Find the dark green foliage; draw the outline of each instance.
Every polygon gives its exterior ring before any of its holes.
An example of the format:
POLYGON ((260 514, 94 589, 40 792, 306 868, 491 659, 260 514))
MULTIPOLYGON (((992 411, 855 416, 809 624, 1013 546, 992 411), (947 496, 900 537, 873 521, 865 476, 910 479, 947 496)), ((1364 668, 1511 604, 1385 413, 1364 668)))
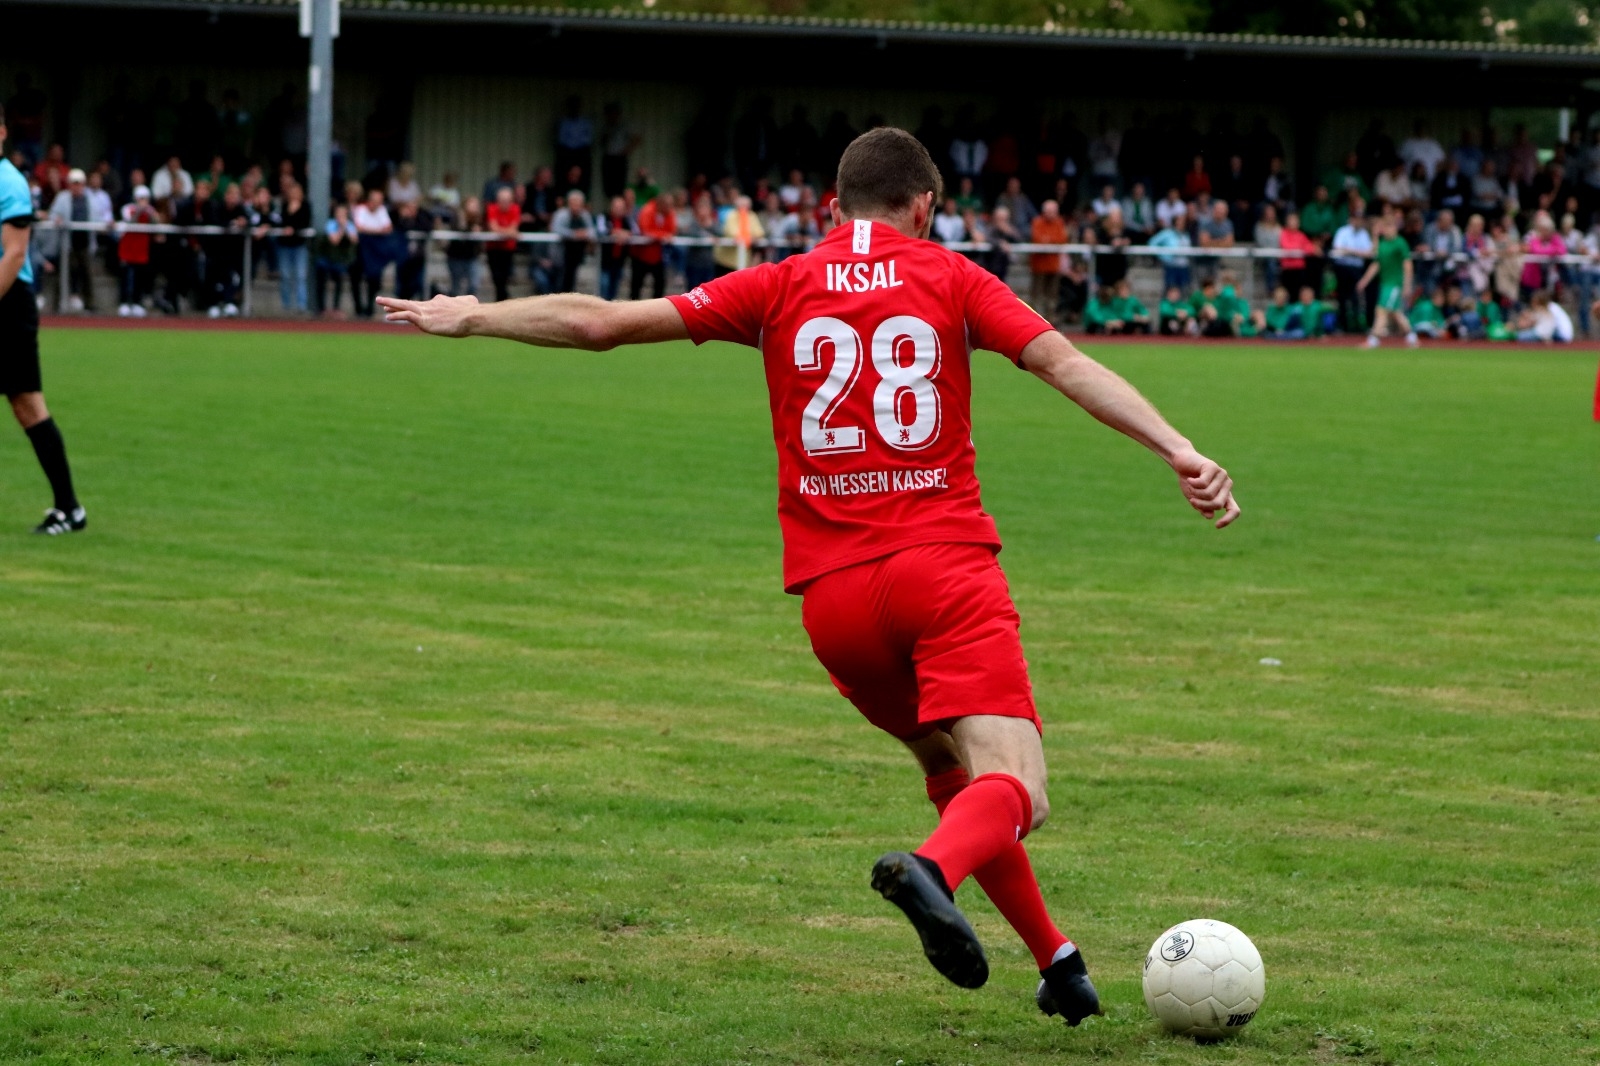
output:
MULTIPOLYGON (((1211 0, 972 0, 658 0, 652 10, 1018 25, 1295 35, 1596 45, 1597 35, 1589 6, 1566 0, 1336 0, 1211 0)), ((617 10, 614 0, 579 0, 568 7, 617 10)), ((642 0, 633 0, 622 9, 644 10, 642 0)))

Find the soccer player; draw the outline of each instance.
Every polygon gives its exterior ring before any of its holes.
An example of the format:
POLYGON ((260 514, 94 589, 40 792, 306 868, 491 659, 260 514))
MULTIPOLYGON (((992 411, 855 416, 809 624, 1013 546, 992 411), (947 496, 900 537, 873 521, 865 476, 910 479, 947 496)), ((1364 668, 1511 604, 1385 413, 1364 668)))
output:
POLYGON ((1413 264, 1408 243, 1398 233, 1398 215, 1386 213, 1375 225, 1378 242, 1372 263, 1357 283, 1356 291, 1362 294, 1375 277, 1379 280, 1379 292, 1373 324, 1365 342, 1367 348, 1378 348, 1382 337, 1388 333, 1391 322, 1404 331, 1407 347, 1418 346, 1418 337, 1404 311, 1405 301, 1409 298, 1413 285, 1413 264))
POLYGON ((1239 515, 1228 473, 1198 452, 1125 381, 1085 356, 988 271, 927 239, 940 191, 939 172, 921 143, 903 130, 879 128, 857 137, 840 159, 832 231, 813 251, 726 275, 680 296, 625 304, 563 294, 481 306, 471 297, 437 297, 425 303, 382 298, 388 319, 440 335, 506 337, 541 346, 603 350, 630 343, 725 340, 761 349, 768 383, 779 467, 785 590, 803 596, 803 621, 815 651, 837 688, 872 723, 905 743, 922 767, 939 826, 915 851, 884 854, 874 866, 871 885, 909 917, 933 966, 957 985, 976 989, 989 975, 983 949, 953 899, 956 888, 973 876, 1028 946, 1041 973, 1036 1002, 1073 1025, 1101 1009, 1079 950, 1051 921, 1021 841, 1048 815, 1041 731, 1019 638, 1019 619, 995 554, 1001 546, 993 520, 981 509, 971 436, 969 353, 978 348, 1000 353, 1168 461, 1189 504, 1223 528, 1239 515))
MULTIPOLYGON (((85 529, 87 516, 75 496, 62 435, 46 407, 42 391, 38 343, 38 310, 31 287, 33 278, 29 252, 30 229, 35 209, 27 180, 8 159, 0 159, 0 384, 54 491, 54 504, 33 532, 52 536, 85 529)), ((0 147, 7 138, 4 111, 0 108, 0 147)))

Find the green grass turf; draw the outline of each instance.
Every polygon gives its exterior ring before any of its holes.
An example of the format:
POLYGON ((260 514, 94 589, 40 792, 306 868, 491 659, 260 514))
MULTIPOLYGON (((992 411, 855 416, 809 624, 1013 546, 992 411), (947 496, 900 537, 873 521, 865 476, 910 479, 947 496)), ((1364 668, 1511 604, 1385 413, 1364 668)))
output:
POLYGON ((1105 348, 1102 353, 1235 473, 1246 517, 1221 534, 1187 511, 1161 464, 993 356, 978 356, 976 434, 987 501, 1001 526, 1053 762, 1053 821, 1029 841, 1048 899, 1093 966, 1110 1013, 1073 1032, 1034 1011, 1031 961, 975 887, 962 889, 995 971, 984 990, 958 991, 930 971, 902 920, 866 887, 872 859, 918 841, 933 821, 909 758, 859 720, 815 664, 779 575, 770 441, 758 358, 740 349, 676 347, 594 356, 411 337, 72 331, 46 334, 47 381, 92 515, 89 534, 51 542, 22 533, 46 494, 20 433, 0 442, 0 1047, 4 1062, 917 1063, 1594 1063, 1600 1055, 1600 694, 1592 355, 1491 349, 1366 353, 1326 348, 1105 348), (1203 915, 1235 922, 1254 937, 1268 965, 1267 1007, 1236 1041, 1207 1048, 1157 1032, 1138 990, 1143 951, 1168 924, 1203 915))

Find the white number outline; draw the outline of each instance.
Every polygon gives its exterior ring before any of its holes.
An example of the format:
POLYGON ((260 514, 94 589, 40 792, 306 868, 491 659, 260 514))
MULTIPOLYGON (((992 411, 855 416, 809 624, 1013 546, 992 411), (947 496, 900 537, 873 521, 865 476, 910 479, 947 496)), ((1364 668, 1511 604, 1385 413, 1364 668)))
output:
MULTIPOLYGON (((903 315, 888 317, 874 331, 870 357, 879 378, 873 394, 874 424, 882 441, 898 451, 914 452, 926 449, 937 441, 942 427, 942 399, 935 381, 942 367, 942 348, 936 329, 917 316, 903 315), (916 417, 908 426, 899 422, 901 393, 911 391, 916 404, 916 417), (910 340, 914 353, 910 366, 901 366, 898 356, 900 343, 910 340)), ((866 450, 866 435, 859 426, 828 425, 859 379, 863 350, 860 335, 847 323, 834 317, 822 316, 804 322, 794 340, 794 363, 801 373, 813 373, 823 369, 822 342, 830 342, 834 350, 833 363, 801 414, 801 443, 808 455, 855 453, 866 450)))
POLYGON ((866 448, 865 434, 859 426, 827 426, 827 422, 842 404, 859 376, 863 347, 860 337, 850 325, 836 318, 824 316, 808 320, 795 335, 794 358, 797 369, 802 372, 814 372, 822 369, 821 347, 824 341, 831 343, 835 354, 829 372, 804 409, 801 420, 801 442, 808 455, 864 452, 866 448))
POLYGON ((886 319, 874 332, 871 351, 873 366, 881 378, 873 394, 874 419, 879 435, 892 447, 901 451, 921 451, 937 441, 942 423, 942 403, 934 380, 942 367, 942 354, 937 332, 925 321, 915 316, 901 315, 886 319), (916 404, 916 418, 908 425, 900 422, 900 400, 902 392, 911 392, 916 404), (910 341, 914 355, 910 365, 902 366, 899 361, 900 343, 910 341))

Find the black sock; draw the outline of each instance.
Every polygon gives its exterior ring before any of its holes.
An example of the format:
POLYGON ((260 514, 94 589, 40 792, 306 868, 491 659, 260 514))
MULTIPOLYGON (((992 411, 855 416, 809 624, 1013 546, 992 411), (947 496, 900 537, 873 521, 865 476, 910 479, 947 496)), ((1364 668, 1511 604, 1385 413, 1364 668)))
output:
POLYGON ((63 439, 52 417, 44 420, 24 430, 32 444, 39 462, 50 482, 54 495, 54 507, 70 516, 79 505, 74 492, 63 439))

